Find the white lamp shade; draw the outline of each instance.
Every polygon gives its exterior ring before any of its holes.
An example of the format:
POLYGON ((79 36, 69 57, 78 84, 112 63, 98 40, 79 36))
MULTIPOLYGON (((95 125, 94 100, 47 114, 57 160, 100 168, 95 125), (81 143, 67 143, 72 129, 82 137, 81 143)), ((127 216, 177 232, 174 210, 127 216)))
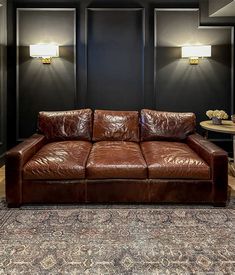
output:
POLYGON ((31 57, 35 57, 40 58, 40 57, 44 58, 53 57, 58 57, 59 55, 59 49, 58 45, 46 44, 37 44, 33 45, 30 45, 30 55, 31 57))
POLYGON ((211 45, 204 45, 202 46, 183 46, 182 49, 182 58, 191 57, 211 57, 211 45))

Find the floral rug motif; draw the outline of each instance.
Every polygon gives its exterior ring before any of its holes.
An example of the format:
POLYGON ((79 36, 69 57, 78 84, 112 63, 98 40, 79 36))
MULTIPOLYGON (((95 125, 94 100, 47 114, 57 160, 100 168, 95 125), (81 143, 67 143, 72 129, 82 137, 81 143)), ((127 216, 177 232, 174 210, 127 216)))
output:
POLYGON ((89 274, 93 275, 100 274, 104 275, 119 274, 127 275, 132 274, 145 275, 156 274, 161 275, 186 274, 235 274, 235 200, 232 200, 227 208, 220 208, 192 206, 127 205, 96 205, 46 206, 42 207, 29 206, 18 209, 7 209, 4 201, 0 201, 0 274, 28 274, 32 275, 57 274, 74 275, 89 274))

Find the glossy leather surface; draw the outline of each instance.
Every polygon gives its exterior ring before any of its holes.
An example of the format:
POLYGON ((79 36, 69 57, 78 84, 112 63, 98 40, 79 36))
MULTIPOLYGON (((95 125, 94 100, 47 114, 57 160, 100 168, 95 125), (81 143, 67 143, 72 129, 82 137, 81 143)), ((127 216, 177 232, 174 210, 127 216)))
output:
POLYGON ((152 202, 158 203, 156 202, 163 203, 200 203, 213 203, 213 184, 212 180, 198 180, 186 179, 180 180, 174 179, 170 180, 158 179, 149 179, 149 202, 154 203, 152 202))
POLYGON ((211 168, 211 176, 214 184, 213 186, 214 188, 213 193, 214 203, 217 205, 224 205, 224 202, 226 202, 228 197, 228 153, 223 150, 208 140, 204 138, 198 134, 193 134, 188 137, 186 141, 189 146, 202 158, 206 161, 211 168))
POLYGON ((143 180, 137 179, 136 180, 130 179, 110 179, 104 180, 87 180, 87 202, 94 203, 131 203, 129 202, 138 203, 209 203, 213 202, 212 186, 213 186, 212 180, 180 180, 172 179, 168 180, 162 179, 147 179, 143 180))
POLYGON ((25 164, 42 146, 46 144, 46 140, 45 136, 38 134, 34 134, 21 143, 10 150, 6 154, 6 162, 5 164, 6 168, 5 172, 6 176, 6 198, 7 204, 13 206, 19 206, 22 202, 22 169, 25 164))
POLYGON ((133 142, 113 141, 103 141, 94 143, 87 162, 86 170, 88 179, 104 179, 111 178, 109 179, 133 178, 131 179, 146 178, 147 176, 147 169, 145 161, 143 157, 140 149, 139 144, 133 142))
POLYGON ((179 142, 155 141, 151 141, 147 142, 142 142, 141 147, 143 154, 148 166, 148 170, 149 178, 164 178, 169 179, 173 178, 178 179, 210 179, 210 169, 206 162, 197 155, 187 144, 179 142))
POLYGON ((86 184, 85 180, 63 180, 24 180, 22 184, 22 201, 25 203, 56 203, 54 204, 63 203, 81 203, 86 201, 86 184))
POLYGON ((41 132, 45 135, 47 139, 51 141, 62 140, 82 140, 89 141, 91 140, 92 124, 92 110, 88 109, 81 109, 79 110, 66 111, 54 112, 40 112, 38 118, 38 127, 41 132))
POLYGON ((196 121, 195 114, 191 113, 179 113, 155 111, 155 110, 142 109, 141 112, 141 141, 162 140, 168 140, 177 141, 184 140, 189 134, 194 132, 195 130, 196 121))
POLYGON ((182 180, 146 179, 102 179, 98 180, 52 180, 24 180, 22 183, 22 203, 79 203, 83 202, 90 203, 163 203, 213 203, 213 191, 212 193, 213 184, 212 180, 182 180))
POLYGON ((139 142, 139 117, 137 111, 116 111, 100 110, 96 110, 94 113, 93 139, 93 141, 128 141, 139 142))
POLYGON ((148 180, 144 179, 97 179, 95 180, 87 180, 87 202, 94 203, 115 203, 119 202, 123 203, 134 202, 149 202, 148 180))
POLYGON ((88 156, 92 145, 90 142, 82 141, 63 141, 59 142, 48 143, 40 150, 28 161, 24 167, 23 172, 23 178, 29 180, 37 180, 42 179, 46 180, 59 179, 63 180, 68 179, 85 179, 85 167, 88 156))
MULTIPOLYGON (((71 203, 88 202, 93 203, 102 202, 107 203, 111 202, 116 203, 120 202, 133 203, 137 202, 164 203, 212 203, 217 206, 225 206, 228 196, 228 170, 227 153, 198 134, 192 134, 187 137, 183 148, 175 142, 157 141, 159 146, 144 145, 148 156, 149 165, 153 164, 153 172, 156 167, 162 169, 158 176, 166 175, 167 177, 175 175, 171 178, 158 178, 148 179, 148 169, 138 143, 121 141, 106 141, 94 143, 93 151, 89 158, 89 175, 84 175, 85 162, 81 161, 86 158, 92 145, 88 142, 81 141, 85 146, 78 146, 79 150, 74 150, 74 145, 79 141, 64 141, 58 144, 69 142, 72 145, 61 150, 60 146, 45 152, 43 158, 52 160, 50 168, 46 164, 44 172, 48 173, 52 179, 45 179, 35 174, 35 170, 32 166, 31 173, 32 179, 23 179, 23 169, 28 161, 35 158, 41 148, 53 145, 43 135, 35 134, 7 152, 6 157, 6 199, 8 207, 15 207, 25 203, 71 203), (55 156, 66 170, 64 175, 54 161, 55 156), (67 170, 66 162, 70 168, 74 165, 76 172, 67 170), (199 179, 208 175, 208 167, 210 167, 210 179, 199 179), (197 167, 202 161, 203 165, 198 171, 197 167), (161 165, 154 166, 160 159, 161 165), (176 178, 182 175, 186 178, 176 178)), ((143 142, 142 145, 152 142, 143 142)))

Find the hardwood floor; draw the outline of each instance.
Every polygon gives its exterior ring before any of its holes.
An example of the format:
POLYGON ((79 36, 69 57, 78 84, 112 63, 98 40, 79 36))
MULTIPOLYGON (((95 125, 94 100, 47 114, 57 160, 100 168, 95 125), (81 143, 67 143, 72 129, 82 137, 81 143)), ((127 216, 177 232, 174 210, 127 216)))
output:
MULTIPOLYGON (((4 166, 0 168, 0 198, 5 196, 5 183, 4 185, 5 179, 5 170, 4 166)), ((234 197, 235 195, 235 177, 233 177, 229 175, 228 178, 229 176, 229 184, 231 188, 231 193, 234 197)))
POLYGON ((5 196, 5 171, 4 166, 0 168, 0 198, 1 198, 5 196))
POLYGON ((228 177, 230 188, 231 186, 231 194, 234 198, 235 194, 235 177, 234 177, 230 175, 229 174, 229 179, 228 177))

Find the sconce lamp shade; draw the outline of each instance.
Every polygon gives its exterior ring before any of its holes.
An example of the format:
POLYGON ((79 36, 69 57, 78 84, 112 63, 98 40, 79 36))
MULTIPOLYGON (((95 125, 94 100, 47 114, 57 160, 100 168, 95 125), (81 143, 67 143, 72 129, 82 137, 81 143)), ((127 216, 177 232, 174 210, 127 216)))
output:
POLYGON ((207 57, 211 57, 211 46, 209 45, 205 45, 201 46, 183 46, 182 49, 182 58, 189 58, 189 63, 192 65, 197 65, 199 62, 199 58, 207 57))
POLYGON ((36 44, 34 45, 30 45, 30 56, 36 58, 41 58, 43 64, 51 64, 52 58, 55 57, 59 57, 59 47, 58 45, 48 44, 36 44))
POLYGON ((36 44, 34 45, 30 45, 30 56, 32 57, 41 58, 45 58, 58 57, 59 55, 59 49, 58 45, 48 44, 36 44))
POLYGON ((211 46, 209 45, 205 45, 201 46, 183 46, 182 49, 182 58, 191 57, 211 57, 211 46))

